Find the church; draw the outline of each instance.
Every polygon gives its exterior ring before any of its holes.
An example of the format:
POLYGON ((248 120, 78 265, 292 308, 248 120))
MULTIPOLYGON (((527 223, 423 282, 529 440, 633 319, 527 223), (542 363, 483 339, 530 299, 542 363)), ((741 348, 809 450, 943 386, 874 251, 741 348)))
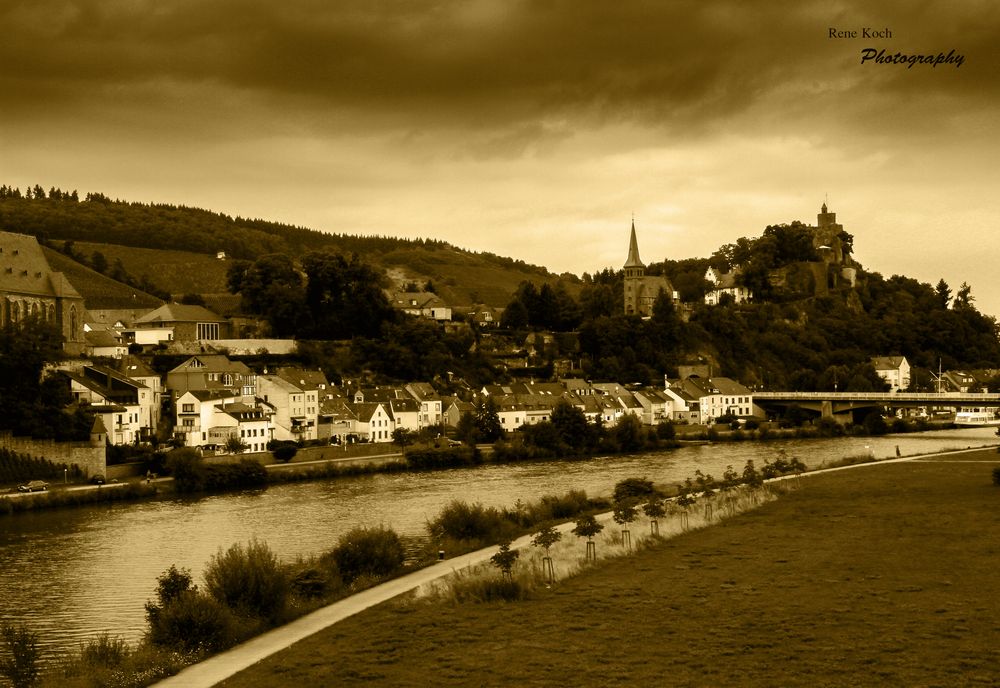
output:
POLYGON ((653 306, 661 291, 673 300, 677 299, 670 282, 664 276, 645 276, 645 266, 639 258, 635 228, 633 219, 627 260, 624 266, 624 311, 626 315, 638 315, 642 317, 650 317, 653 312, 653 306))
POLYGON ((0 327, 16 327, 28 319, 37 318, 56 325, 62 334, 65 349, 70 353, 78 353, 82 351, 84 340, 84 300, 62 273, 53 271, 35 237, 16 233, 0 232, 0 327))

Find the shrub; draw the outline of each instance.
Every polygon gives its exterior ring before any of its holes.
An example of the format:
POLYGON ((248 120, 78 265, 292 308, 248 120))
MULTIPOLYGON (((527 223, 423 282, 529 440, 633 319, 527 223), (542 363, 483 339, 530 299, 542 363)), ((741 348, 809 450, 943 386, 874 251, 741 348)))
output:
POLYGON ((326 568, 314 565, 304 565, 292 570, 289 579, 291 591, 296 595, 303 598, 319 598, 340 587, 341 583, 339 573, 331 560, 330 565, 326 568))
POLYGON ((37 634, 31 631, 23 625, 16 627, 5 622, 0 628, 3 644, 3 652, 0 656, 0 674, 4 675, 14 688, 29 688, 35 685, 38 678, 40 653, 37 634))
POLYGON ((285 463, 291 460, 297 454, 298 448, 294 442, 289 441, 277 442, 272 450, 272 454, 276 460, 285 463))
POLYGON ((201 652, 215 652, 228 648, 240 639, 239 626, 231 611, 216 599, 195 589, 189 589, 181 593, 164 606, 158 609, 152 616, 147 605, 147 616, 149 620, 149 639, 152 643, 186 653, 201 652))
POLYGON ((392 574, 402 567, 405 557, 405 551, 397 532, 381 526, 377 528, 356 528, 343 535, 329 556, 335 562, 344 582, 349 584, 362 575, 381 577, 392 574))
POLYGON ((431 536, 437 539, 449 538, 458 541, 469 541, 477 543, 495 542, 503 538, 504 534, 512 528, 512 524, 504 518, 500 511, 493 507, 485 507, 480 504, 469 504, 460 500, 452 500, 427 527, 431 536))
POLYGON ((992 473, 993 479, 993 484, 1000 486, 1000 467, 994 468, 992 473))
POLYGON ((473 447, 456 447, 450 448, 434 449, 430 448, 418 451, 412 451, 406 454, 405 460, 413 470, 434 470, 446 468, 477 465, 483 461, 480 452, 473 447))
POLYGON ((652 481, 642 478, 626 478, 615 485, 613 493, 613 500, 616 502, 634 502, 650 496, 656 494, 652 481))
POLYGON ((98 637, 83 644, 81 648, 80 659, 91 666, 112 668, 120 666, 128 656, 129 652, 127 642, 122 638, 117 636, 113 637, 106 633, 102 633, 98 637))
POLYGON ((673 421, 665 421, 667 422, 662 422, 658 425, 656 430, 657 438, 661 440, 671 440, 675 438, 676 432, 673 421))
POLYGON ((516 578, 495 577, 478 578, 460 578, 451 583, 450 589, 453 600, 458 603, 472 602, 481 603, 504 602, 511 602, 523 600, 529 598, 529 587, 516 578))
POLYGON ((239 613, 274 622, 284 610, 289 586, 286 575, 276 556, 265 543, 253 540, 245 546, 238 543, 233 545, 225 552, 220 551, 213 556, 204 574, 207 591, 213 598, 239 613))
POLYGON ((196 450, 189 448, 181 448, 168 453, 165 463, 165 468, 174 478, 177 492, 194 492, 204 489, 206 474, 204 459, 196 450))
POLYGON ((216 464, 206 465, 203 470, 202 489, 211 490, 242 489, 265 486, 268 482, 268 472, 260 462, 251 458, 241 458, 238 463, 216 464))

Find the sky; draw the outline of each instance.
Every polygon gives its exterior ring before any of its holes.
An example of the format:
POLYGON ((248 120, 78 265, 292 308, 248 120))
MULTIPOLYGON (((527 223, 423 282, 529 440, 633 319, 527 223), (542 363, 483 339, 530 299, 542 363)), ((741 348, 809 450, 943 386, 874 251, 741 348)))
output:
POLYGON ((710 256, 720 245, 761 234, 766 225, 800 220, 812 224, 824 200, 855 239, 855 258, 868 270, 957 287, 967 281, 980 311, 1000 316, 1000 281, 993 279, 1000 252, 996 235, 1000 213, 1000 4, 987 0, 919 2, 777 0, 773 2, 520 0, 0 0, 0 182, 23 188, 37 183, 135 201, 179 204, 341 233, 441 239, 470 250, 487 251, 577 275, 624 264, 633 216, 643 261, 710 256), (885 61, 896 56, 942 58, 940 64, 885 61))

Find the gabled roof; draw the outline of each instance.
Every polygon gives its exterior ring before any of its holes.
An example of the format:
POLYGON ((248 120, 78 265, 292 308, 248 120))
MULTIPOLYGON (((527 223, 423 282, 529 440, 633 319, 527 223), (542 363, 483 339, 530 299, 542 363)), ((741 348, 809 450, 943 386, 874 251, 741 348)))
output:
POLYGON ((53 272, 36 238, 28 235, 6 232, 0 232, 0 292, 9 292, 41 296, 76 298, 82 298, 78 291, 69 283, 61 273, 53 272))
POLYGON ((906 360, 904 356, 883 356, 879 357, 872 357, 871 362, 876 370, 893 371, 898 370, 906 360))
POLYGON ((202 306, 186 304, 168 303, 135 320, 137 324, 160 322, 166 323, 173 322, 227 322, 222 317, 202 306))
POLYGON ((258 381, 263 382, 267 382, 276 387, 283 392, 290 394, 295 394, 304 392, 297 385, 283 378, 276 375, 258 375, 258 381))
MULTIPOLYGON (((739 395, 751 395, 752 391, 739 383, 729 378, 723 377, 702 378, 698 377, 690 377, 682 381, 681 388, 693 398, 698 399, 705 396, 716 395, 734 396, 739 395)), ((672 390, 677 391, 673 385, 672 390)))
POLYGON ((310 370, 298 367, 284 366, 278 368, 276 372, 277 376, 304 391, 309 390, 319 390, 329 387, 329 383, 324 373, 320 370, 310 370))
POLYGON ((215 408, 241 422, 257 421, 266 420, 271 414, 264 405, 257 406, 251 405, 241 402, 217 405, 215 408))
POLYGON ((419 401, 436 401, 441 398, 431 384, 426 382, 413 382, 406 385, 406 390, 415 398, 419 401))
POLYGON ((393 295, 392 302, 395 307, 403 310, 410 309, 425 309, 446 307, 446 303, 436 294, 432 292, 398 292, 393 295))
POLYGON ((211 390, 190 390, 184 393, 186 394, 190 394, 200 401, 203 402, 207 402, 220 399, 232 398, 233 399, 239 396, 228 390, 223 390, 213 389, 211 390))
POLYGON ((370 422, 372 418, 377 412, 380 407, 392 418, 391 411, 384 404, 376 402, 362 402, 360 403, 349 403, 348 405, 356 416, 359 422, 370 422))
POLYGON ((136 356, 130 355, 126 355, 119 361, 119 372, 125 376, 131 379, 139 377, 160 377, 160 375, 141 359, 136 356))
POLYGON ((104 329, 91 331, 84 333, 84 340, 87 345, 93 347, 114 347, 123 346, 121 338, 119 334, 111 330, 104 329))
POLYGON ((188 359, 169 372, 187 372, 192 371, 210 373, 227 372, 248 375, 252 372, 244 363, 237 361, 232 361, 222 354, 199 354, 188 359))

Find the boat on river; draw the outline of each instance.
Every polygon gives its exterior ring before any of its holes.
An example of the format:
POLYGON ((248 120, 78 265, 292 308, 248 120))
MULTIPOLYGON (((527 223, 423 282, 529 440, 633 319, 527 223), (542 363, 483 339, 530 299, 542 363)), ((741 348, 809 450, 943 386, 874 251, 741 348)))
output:
POLYGON ((954 424, 959 427, 979 427, 1000 426, 1000 417, 997 416, 996 409, 992 408, 976 408, 972 409, 962 409, 957 412, 955 417, 954 424))

